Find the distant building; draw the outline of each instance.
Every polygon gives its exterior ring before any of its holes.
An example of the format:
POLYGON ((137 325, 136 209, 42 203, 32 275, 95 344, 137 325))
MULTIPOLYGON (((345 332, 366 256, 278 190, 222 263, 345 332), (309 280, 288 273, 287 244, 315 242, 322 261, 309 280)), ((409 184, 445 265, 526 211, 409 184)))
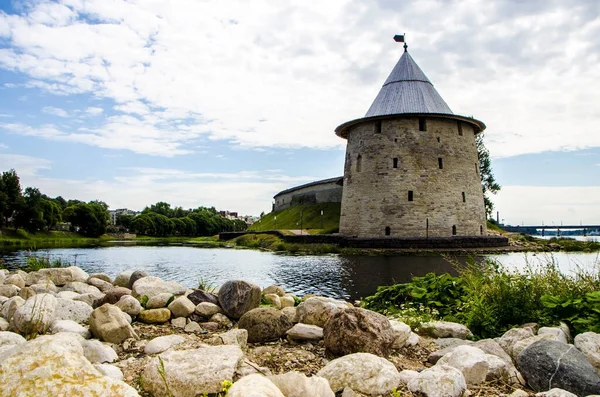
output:
POLYGON ((281 191, 274 196, 273 211, 280 211, 288 208, 294 205, 303 204, 311 204, 333 202, 340 203, 342 199, 343 177, 338 177, 316 181, 281 191))
POLYGON ((141 213, 142 212, 130 210, 126 208, 121 208, 123 209, 109 210, 110 220, 110 224, 112 225, 116 225, 117 220, 118 216, 123 215, 130 215, 135 216, 141 213))

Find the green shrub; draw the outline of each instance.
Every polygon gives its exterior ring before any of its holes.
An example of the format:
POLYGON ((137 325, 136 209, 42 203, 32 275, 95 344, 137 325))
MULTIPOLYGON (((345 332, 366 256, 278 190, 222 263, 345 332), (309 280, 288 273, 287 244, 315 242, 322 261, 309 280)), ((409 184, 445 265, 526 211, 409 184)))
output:
POLYGON ((363 307, 400 319, 413 327, 421 322, 438 319, 463 323, 477 336, 484 338, 499 336, 512 327, 529 322, 537 322, 543 325, 554 325, 561 321, 567 322, 575 334, 588 331, 600 332, 600 279, 597 273, 579 269, 572 275, 563 274, 551 259, 546 265, 536 266, 528 265, 526 269, 520 271, 510 270, 490 260, 478 265, 473 261, 462 267, 456 266, 461 277, 453 277, 447 274, 437 276, 431 273, 423 277, 415 277, 411 282, 378 288, 377 293, 364 299, 363 307))
POLYGON ((36 271, 47 268, 52 268, 67 267, 71 264, 59 257, 51 259, 49 255, 44 256, 28 255, 26 263, 25 271, 29 272, 36 271))

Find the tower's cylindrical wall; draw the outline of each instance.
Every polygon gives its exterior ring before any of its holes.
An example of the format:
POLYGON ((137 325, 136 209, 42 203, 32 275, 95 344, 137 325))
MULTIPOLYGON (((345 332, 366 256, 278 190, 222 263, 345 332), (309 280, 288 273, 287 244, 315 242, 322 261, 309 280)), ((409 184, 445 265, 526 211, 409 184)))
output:
POLYGON ((399 117, 365 122, 352 126, 347 135, 347 142, 340 224, 340 234, 361 237, 425 237, 474 236, 486 234, 486 222, 483 196, 478 166, 478 159, 473 125, 450 118, 418 117, 399 117))

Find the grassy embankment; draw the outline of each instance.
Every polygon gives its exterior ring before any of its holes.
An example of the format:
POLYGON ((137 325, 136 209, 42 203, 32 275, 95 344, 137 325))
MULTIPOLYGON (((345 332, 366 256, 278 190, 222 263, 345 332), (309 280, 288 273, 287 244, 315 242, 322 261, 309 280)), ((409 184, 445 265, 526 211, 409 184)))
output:
POLYGON ((486 338, 499 336, 512 327, 533 321, 542 326, 553 326, 562 321, 569 326, 573 335, 587 331, 600 332, 600 278, 597 269, 584 270, 580 269, 569 275, 560 272, 556 264, 550 262, 538 267, 530 266, 524 271, 509 270, 490 260, 483 265, 477 265, 473 262, 466 266, 455 265, 460 277, 453 277, 447 274, 437 276, 431 273, 423 277, 415 277, 411 282, 378 288, 377 293, 363 300, 363 307, 395 317, 414 327, 431 320, 446 320, 465 324, 474 334, 476 338, 486 338))
POLYGON ((305 233, 314 234, 324 234, 335 233, 339 231, 340 208, 340 203, 322 203, 318 204, 309 204, 296 206, 280 211, 272 212, 263 216, 260 220, 252 225, 249 230, 254 231, 281 230, 279 231, 292 230, 298 230, 302 228, 305 233), (321 211, 323 211, 323 215, 321 220, 321 211))
POLYGON ((16 248, 21 248, 32 249, 54 247, 96 245, 105 243, 114 238, 108 235, 104 235, 97 238, 89 238, 73 232, 59 231, 51 231, 45 232, 29 233, 21 229, 17 230, 4 228, 0 230, 0 249, 5 248, 9 249, 16 248))

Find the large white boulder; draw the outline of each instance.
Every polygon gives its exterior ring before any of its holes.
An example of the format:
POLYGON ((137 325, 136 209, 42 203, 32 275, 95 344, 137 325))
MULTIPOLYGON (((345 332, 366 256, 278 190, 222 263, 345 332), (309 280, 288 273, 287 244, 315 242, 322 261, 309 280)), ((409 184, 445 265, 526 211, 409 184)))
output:
POLYGON ((534 336, 534 333, 531 328, 512 328, 506 332, 499 338, 497 340, 498 344, 504 349, 507 354, 514 358, 512 353, 513 347, 517 342, 534 336))
POLYGON ((138 338, 125 315, 125 313, 115 306, 108 304, 104 304, 104 305, 94 310, 90 316, 89 323, 91 333, 96 337, 102 340, 112 343, 120 343, 129 338, 138 338))
POLYGON ((315 397, 334 397, 335 395, 331 389, 327 380, 321 377, 317 376, 308 377, 301 373, 292 371, 283 374, 271 376, 268 377, 286 397, 304 397, 308 396, 315 397))
POLYGON ((554 340, 567 344, 569 343, 568 341, 568 337, 564 330, 560 327, 541 327, 538 331, 537 335, 549 334, 553 336, 554 336, 554 340))
POLYGON ((148 298, 161 293, 169 293, 173 295, 182 295, 186 293, 187 288, 179 283, 172 281, 164 281, 157 277, 152 276, 148 276, 139 279, 132 285, 132 295, 135 297, 147 296, 148 298))
POLYGON ((13 316, 11 322, 12 326, 19 332, 26 335, 33 335, 42 334, 46 332, 55 318, 55 313, 57 304, 57 300, 52 294, 37 294, 27 299, 24 304, 18 307, 13 316))
POLYGON ((407 386, 410 391, 414 393, 421 393, 428 397, 457 397, 462 396, 466 389, 466 383, 463 375, 461 371, 453 367, 446 365, 437 365, 424 370, 415 377, 409 381, 407 386))
POLYGON ((48 280, 52 281, 55 286, 62 286, 70 282, 83 282, 85 283, 89 276, 85 271, 75 266, 70 267, 62 268, 50 268, 28 273, 25 281, 26 285, 39 284, 43 284, 48 280))
POLYGON ((69 332, 77 334, 86 339, 89 339, 91 336, 89 329, 81 325, 74 321, 70 320, 56 320, 52 322, 49 330, 51 334, 55 334, 61 332, 69 332))
POLYGON ((80 342, 84 352, 84 356, 92 363, 108 363, 115 362, 118 358, 117 354, 112 347, 107 344, 103 343, 98 340, 84 340, 80 342))
POLYGON ((69 299, 57 298, 57 301, 55 313, 55 320, 71 320, 81 324, 87 324, 90 316, 93 311, 92 307, 86 303, 81 301, 76 301, 69 299))
POLYGON ((399 374, 396 368, 392 363, 385 359, 369 353, 354 353, 332 360, 316 374, 328 380, 331 388, 334 392, 343 390, 346 387, 350 387, 354 390, 367 395, 374 396, 390 393, 392 389, 398 386, 400 379, 399 374))
POLYGON ((576 348, 584 354, 590 363, 596 370, 600 372, 600 334, 592 332, 586 332, 577 335, 574 340, 574 344, 576 348))
POLYGON ((456 346, 452 351, 441 358, 436 365, 448 365, 458 369, 463 373, 467 385, 475 385, 485 382, 489 368, 488 358, 486 357, 486 353, 480 349, 469 345, 456 346))
POLYGON ((251 374, 240 379, 232 385, 227 394, 228 397, 290 397, 284 395, 269 379, 262 375, 256 374, 251 374))
POLYGON ((461 339, 465 339, 468 337, 472 336, 471 331, 465 326, 461 324, 452 322, 442 321, 432 321, 421 324, 419 328, 419 333, 423 335, 427 335, 436 338, 447 338, 449 337, 461 339))
POLYGON ((145 346, 144 351, 147 354, 154 354, 161 353, 167 350, 173 346, 186 342, 182 336, 173 334, 174 335, 168 335, 157 337, 153 339, 145 346))
POLYGON ((236 370, 243 364, 244 354, 238 346, 229 345, 204 347, 191 350, 167 351, 153 358, 144 368, 141 379, 142 388, 156 396, 162 396, 167 395, 165 381, 168 386, 170 392, 173 397, 194 397, 203 393, 217 393, 222 391, 222 381, 227 380, 232 381, 236 370))
POLYGON ((399 349, 405 346, 412 332, 410 326, 402 322, 395 320, 389 320, 391 326, 394 334, 394 341, 392 347, 395 349, 399 349))
POLYGON ((345 309, 350 308, 346 302, 326 297, 312 297, 301 303, 296 308, 296 316, 293 322, 316 325, 320 327, 323 327, 329 318, 334 314, 345 309))
POLYGON ((0 364, 0 381, 3 396, 110 396, 139 397, 138 393, 133 388, 122 382, 105 376, 101 373, 84 357, 82 348, 77 342, 71 343, 64 343, 64 336, 59 334, 52 336, 39 338, 18 346, 14 352, 0 364))

